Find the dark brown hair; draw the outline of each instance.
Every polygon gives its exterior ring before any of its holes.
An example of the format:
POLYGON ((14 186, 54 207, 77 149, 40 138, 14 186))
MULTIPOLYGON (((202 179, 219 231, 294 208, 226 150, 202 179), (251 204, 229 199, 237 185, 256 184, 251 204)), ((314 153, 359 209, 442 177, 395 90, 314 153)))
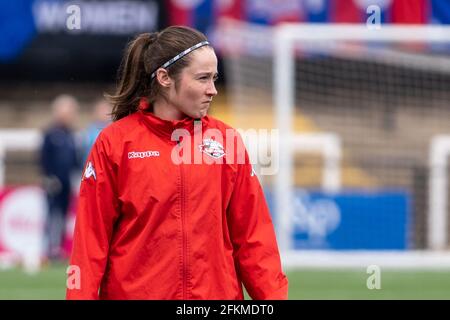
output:
MULTIPOLYGON (((114 122, 138 110, 139 100, 143 97, 147 98, 149 103, 153 103, 155 99, 160 93, 160 86, 156 78, 151 79, 151 74, 169 60, 178 54, 200 42, 207 40, 204 34, 194 29, 183 26, 171 26, 159 32, 149 33, 144 33, 139 35, 128 44, 118 72, 118 83, 116 91, 113 95, 105 94, 106 99, 113 105, 112 115, 114 122)), ((167 68, 169 76, 177 81, 179 75, 183 68, 189 65, 190 59, 188 54, 167 68)))

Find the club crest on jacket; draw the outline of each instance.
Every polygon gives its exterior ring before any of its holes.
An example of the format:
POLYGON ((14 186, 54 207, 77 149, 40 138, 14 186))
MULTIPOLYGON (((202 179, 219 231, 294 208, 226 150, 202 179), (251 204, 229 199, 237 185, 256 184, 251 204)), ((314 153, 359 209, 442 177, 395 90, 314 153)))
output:
POLYGON ((200 151, 216 159, 223 157, 225 153, 223 146, 218 142, 212 139, 208 138, 207 139, 203 139, 203 143, 199 146, 200 151))

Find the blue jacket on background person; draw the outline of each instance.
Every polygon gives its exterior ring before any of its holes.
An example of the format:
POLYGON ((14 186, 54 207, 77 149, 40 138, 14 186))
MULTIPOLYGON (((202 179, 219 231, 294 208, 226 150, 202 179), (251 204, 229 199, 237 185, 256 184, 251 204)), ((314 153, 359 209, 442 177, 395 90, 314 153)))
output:
POLYGON ((53 105, 53 122, 44 133, 43 137, 43 141, 40 152, 40 164, 43 175, 43 188, 46 194, 47 206, 47 213, 45 227, 45 249, 47 257, 51 260, 58 260, 64 257, 62 247, 65 235, 66 225, 66 219, 69 209, 72 187, 71 178, 72 174, 79 170, 79 164, 74 132, 72 128, 74 124, 78 105, 76 99, 68 95, 61 95, 54 100, 53 105))
POLYGON ((62 185, 70 185, 70 177, 72 172, 78 168, 77 150, 76 149, 74 134, 72 130, 62 125, 56 125, 51 127, 45 132, 41 154, 41 163, 44 175, 47 177, 56 177, 62 185))

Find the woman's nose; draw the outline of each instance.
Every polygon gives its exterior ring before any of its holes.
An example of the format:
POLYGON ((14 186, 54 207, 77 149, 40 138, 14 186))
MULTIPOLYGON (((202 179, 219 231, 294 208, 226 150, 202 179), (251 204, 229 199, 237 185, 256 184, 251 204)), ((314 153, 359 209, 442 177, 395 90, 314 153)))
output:
POLYGON ((217 92, 214 82, 213 82, 208 86, 207 90, 207 94, 211 96, 213 96, 217 95, 218 92, 217 92))

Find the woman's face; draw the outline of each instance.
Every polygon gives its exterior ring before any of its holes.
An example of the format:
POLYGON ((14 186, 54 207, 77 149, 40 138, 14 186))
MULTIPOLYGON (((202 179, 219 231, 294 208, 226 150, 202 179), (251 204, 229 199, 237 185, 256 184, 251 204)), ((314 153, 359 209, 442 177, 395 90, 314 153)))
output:
POLYGON ((217 78, 217 58, 213 50, 208 47, 203 47, 190 53, 190 64, 181 71, 177 85, 172 85, 169 91, 169 101, 174 107, 187 116, 197 119, 206 115, 211 103, 212 99, 217 93, 214 82, 217 78))

